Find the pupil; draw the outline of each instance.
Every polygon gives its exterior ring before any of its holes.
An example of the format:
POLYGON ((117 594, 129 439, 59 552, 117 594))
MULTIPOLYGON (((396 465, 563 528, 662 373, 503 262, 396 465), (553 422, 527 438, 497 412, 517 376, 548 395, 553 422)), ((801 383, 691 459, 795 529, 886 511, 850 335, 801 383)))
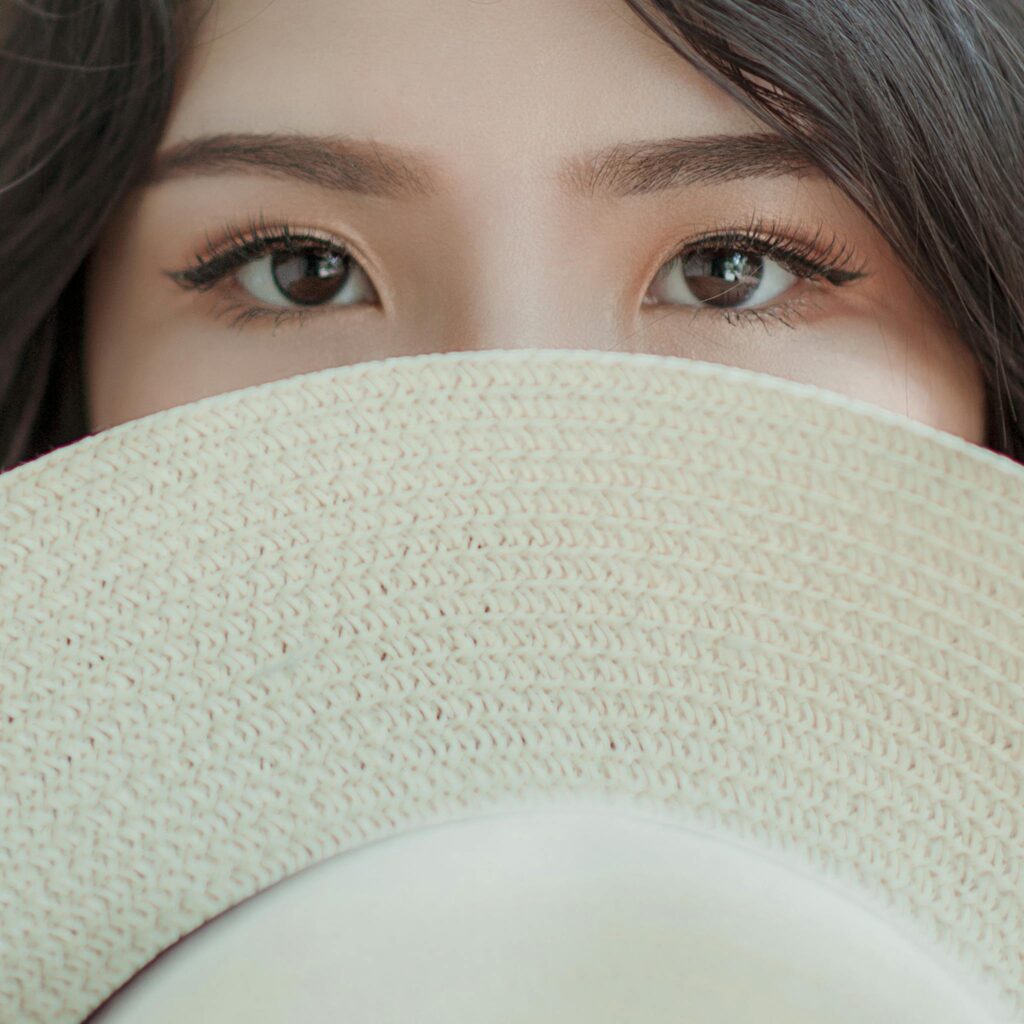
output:
POLYGON ((314 305, 327 301, 340 290, 347 278, 348 267, 344 255, 320 249, 310 248, 297 253, 279 252, 273 255, 271 269, 274 282, 286 298, 299 304, 314 305))
POLYGON ((696 297, 713 305, 725 307, 745 303, 757 289, 763 276, 763 257, 725 250, 706 250, 692 255, 683 268, 683 273, 688 286, 696 297))

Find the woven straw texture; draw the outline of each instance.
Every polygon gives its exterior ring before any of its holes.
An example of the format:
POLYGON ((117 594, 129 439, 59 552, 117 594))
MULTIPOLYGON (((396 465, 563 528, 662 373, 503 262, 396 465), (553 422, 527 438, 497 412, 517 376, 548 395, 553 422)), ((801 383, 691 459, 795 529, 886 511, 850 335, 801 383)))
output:
POLYGON ((1008 459, 869 405, 805 385, 735 368, 656 356, 566 349, 436 354, 344 366, 219 395, 120 425, 0 475, 0 766, 0 1022, 76 1024, 160 951, 217 914, 302 868, 371 840, 540 795, 605 794, 786 855, 860 892, 942 946, 1021 1016, 1024 977, 1024 469, 1008 459))

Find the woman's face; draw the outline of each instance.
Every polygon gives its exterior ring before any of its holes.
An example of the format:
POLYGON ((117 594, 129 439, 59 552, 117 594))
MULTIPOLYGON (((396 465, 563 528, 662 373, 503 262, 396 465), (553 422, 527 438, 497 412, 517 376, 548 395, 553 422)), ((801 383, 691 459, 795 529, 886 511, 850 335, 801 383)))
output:
POLYGON ((518 0, 514 3, 422 0, 303 0, 218 0, 206 19, 158 154, 159 173, 120 204, 90 261, 87 289, 86 378, 91 433, 200 398, 319 369, 387 357, 490 348, 576 348, 653 353, 739 366, 853 396, 982 444, 985 393, 979 366, 860 211, 822 174, 742 135, 754 132, 781 141, 657 38, 621 0, 518 0), (187 289, 166 273, 189 269, 212 242, 219 254, 260 221, 274 237, 288 225, 296 252, 271 248, 239 258, 208 290, 187 289), (756 248, 758 237, 804 253, 804 263, 756 248), (864 276, 798 275, 837 258, 840 269, 864 276), (701 240, 726 231, 754 236, 703 245, 701 240))

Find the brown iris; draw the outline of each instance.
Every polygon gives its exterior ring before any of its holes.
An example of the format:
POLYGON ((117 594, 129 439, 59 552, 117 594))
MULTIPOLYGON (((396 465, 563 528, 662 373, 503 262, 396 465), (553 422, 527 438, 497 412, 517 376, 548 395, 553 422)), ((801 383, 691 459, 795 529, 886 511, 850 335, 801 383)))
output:
POLYGON ((348 256, 327 250, 310 247, 297 253, 281 252, 274 254, 271 265, 271 272, 275 284, 286 298, 298 304, 313 305, 328 301, 339 291, 349 277, 348 256))
POLYGON ((760 284, 763 274, 763 258, 759 256, 726 250, 704 250, 692 254, 683 266, 683 275, 688 286, 696 298, 714 305, 726 306, 744 303, 760 284))

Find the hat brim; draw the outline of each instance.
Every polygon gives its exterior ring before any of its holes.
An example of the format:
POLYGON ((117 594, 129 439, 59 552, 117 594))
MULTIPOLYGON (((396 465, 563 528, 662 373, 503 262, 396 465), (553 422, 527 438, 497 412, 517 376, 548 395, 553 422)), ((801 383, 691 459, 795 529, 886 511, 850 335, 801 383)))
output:
POLYGON ((780 850, 882 902, 984 979, 1019 1014, 1024 983, 1024 467, 950 435, 814 387, 729 367, 658 356, 561 350, 494 351, 391 359, 330 369, 213 397, 124 424, 0 475, 0 645, 3 667, 0 1019, 74 1024, 168 945, 225 909, 315 863, 379 837, 544 795, 599 794, 780 850))

